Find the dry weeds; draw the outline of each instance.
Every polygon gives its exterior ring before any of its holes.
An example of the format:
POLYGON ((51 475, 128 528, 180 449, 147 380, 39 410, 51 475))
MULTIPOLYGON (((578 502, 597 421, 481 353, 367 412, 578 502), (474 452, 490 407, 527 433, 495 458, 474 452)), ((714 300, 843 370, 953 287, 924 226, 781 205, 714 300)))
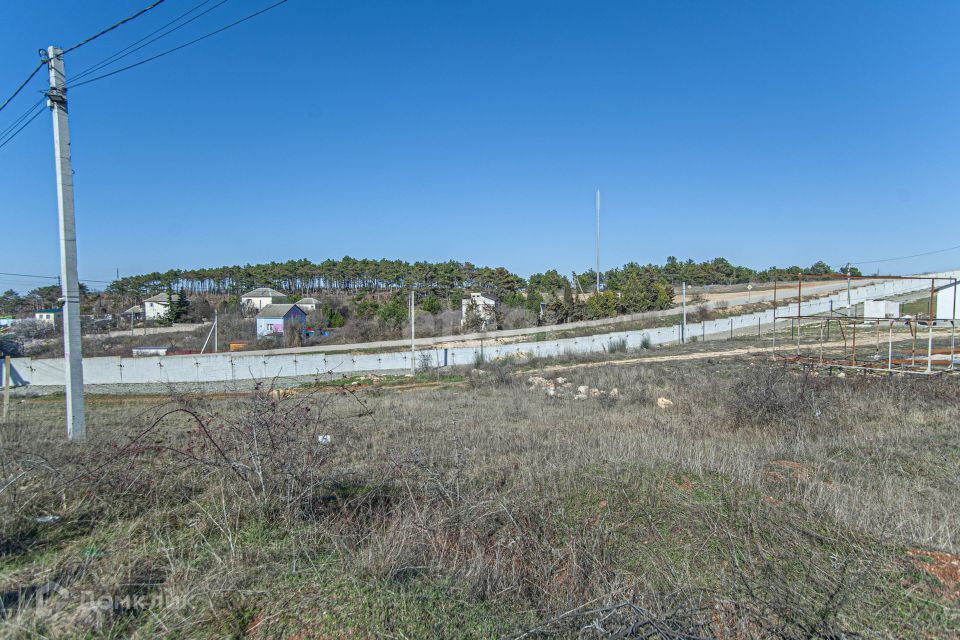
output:
POLYGON ((263 387, 244 399, 182 396, 148 409, 134 401, 93 403, 87 445, 66 444, 60 436, 62 405, 55 399, 28 399, 14 422, 0 429, 0 575, 5 635, 289 637, 690 637, 948 637, 958 632, 955 566, 960 520, 957 380, 946 378, 818 377, 749 360, 702 364, 640 364, 566 371, 572 388, 618 389, 618 397, 576 399, 535 390, 506 363, 490 364, 464 388, 374 389, 280 394, 263 387), (110 603, 80 602, 83 592, 111 594, 110 603), (658 409, 657 398, 672 398, 670 410, 658 409), (49 593, 51 583, 71 593, 49 593))

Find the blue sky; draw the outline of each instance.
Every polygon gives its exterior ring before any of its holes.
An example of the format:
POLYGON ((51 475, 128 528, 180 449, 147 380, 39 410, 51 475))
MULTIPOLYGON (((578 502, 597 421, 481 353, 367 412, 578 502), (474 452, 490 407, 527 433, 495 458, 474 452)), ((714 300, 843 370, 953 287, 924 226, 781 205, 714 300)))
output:
MULTIPOLYGON (((603 191, 603 265, 720 256, 754 267, 879 259, 935 250, 960 243, 960 38, 960 2, 329 2, 293 0, 271 12, 180 52, 69 92, 81 278, 99 279, 163 269, 347 256, 432 260, 459 259, 529 274, 555 267, 567 272, 593 266, 594 189, 603 191)), ((0 152, 0 204, 5 232, 0 272, 58 274, 57 220, 50 116, 45 113, 0 152)), ((0 9, 0 93, 4 99, 36 63, 38 47, 71 45, 149 3, 53 0, 45 3, 7 2, 0 9)), ((164 5, 67 56, 67 77, 137 40, 201 0, 168 0, 164 5)), ((124 63, 188 40, 271 3, 267 0, 232 0, 124 63)), ((960 267, 960 249, 925 257, 864 266, 864 270, 900 273, 960 267)), ((38 77, 0 117, 0 130, 39 98, 45 80, 38 77)), ((0 288, 26 289, 36 283, 0 275, 0 288)))

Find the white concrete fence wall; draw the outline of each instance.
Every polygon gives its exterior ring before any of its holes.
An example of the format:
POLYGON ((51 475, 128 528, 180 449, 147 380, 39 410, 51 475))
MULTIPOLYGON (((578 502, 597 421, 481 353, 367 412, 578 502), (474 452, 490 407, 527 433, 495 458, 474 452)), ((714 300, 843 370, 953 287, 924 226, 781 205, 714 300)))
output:
MULTIPOLYGON (((260 379, 299 376, 332 376, 410 371, 411 353, 395 352, 361 354, 316 352, 271 354, 267 352, 196 355, 132 357, 97 357, 84 359, 84 377, 87 385, 154 383, 189 383, 260 379)), ((490 360, 521 353, 544 357, 554 357, 569 354, 601 352, 624 339, 628 349, 640 348, 646 340, 651 346, 679 342, 681 329, 680 324, 668 327, 613 332, 590 336, 479 347, 419 348, 417 358, 429 354, 432 366, 472 365, 480 357, 490 360)), ((64 363, 62 359, 17 358, 13 360, 11 376, 13 385, 62 386, 64 382, 64 363)), ((769 310, 687 325, 687 337, 708 338, 744 332, 774 323, 774 310, 769 310)), ((930 284, 921 280, 897 280, 852 289, 851 297, 852 304, 925 289, 930 284)), ((847 292, 843 292, 801 303, 802 315, 810 315, 828 312, 830 308, 839 309, 847 307, 847 292)), ((779 307, 777 315, 796 314, 796 303, 779 307)), ((960 271, 932 274, 943 277, 959 277, 960 271)))

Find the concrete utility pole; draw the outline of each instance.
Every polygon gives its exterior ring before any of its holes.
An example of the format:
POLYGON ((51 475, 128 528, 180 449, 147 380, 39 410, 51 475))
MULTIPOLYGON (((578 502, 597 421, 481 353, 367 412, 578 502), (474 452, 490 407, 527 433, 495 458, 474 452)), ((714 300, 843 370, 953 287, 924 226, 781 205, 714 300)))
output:
POLYGON ((63 324, 65 359, 67 435, 70 440, 85 440, 85 419, 80 321, 80 296, 78 275, 72 170, 64 66, 61 49, 51 45, 47 50, 50 89, 47 96, 52 115, 54 136, 61 253, 61 286, 63 297, 63 324))
POLYGON ((598 188, 596 192, 596 290, 599 294, 601 285, 600 266, 600 192, 598 188))

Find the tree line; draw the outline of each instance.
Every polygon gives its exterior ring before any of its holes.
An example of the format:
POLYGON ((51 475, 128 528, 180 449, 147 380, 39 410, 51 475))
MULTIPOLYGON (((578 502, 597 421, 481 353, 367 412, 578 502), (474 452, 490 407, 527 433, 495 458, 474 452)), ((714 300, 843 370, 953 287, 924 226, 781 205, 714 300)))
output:
MULTIPOLYGON (((339 260, 328 259, 318 263, 305 259, 250 265, 241 265, 181 270, 177 269, 123 277, 111 283, 106 289, 106 293, 133 296, 150 296, 171 288, 193 295, 201 294, 238 295, 249 289, 261 286, 270 286, 289 293, 307 295, 324 292, 340 292, 352 293, 411 289, 430 291, 444 298, 454 291, 467 289, 503 294, 524 291, 528 284, 539 290, 561 290, 564 281, 574 285, 568 276, 553 270, 531 276, 530 281, 502 267, 478 267, 469 262, 447 261, 441 262, 359 259, 347 256, 339 260)), ((680 261, 671 255, 663 265, 630 263, 601 273, 601 283, 616 291, 633 274, 650 271, 672 285, 684 281, 692 285, 731 284, 771 281, 776 275, 782 277, 800 273, 825 274, 841 273, 821 260, 806 268, 795 266, 760 270, 734 265, 723 257, 698 263, 692 260, 680 261)), ((585 291, 595 287, 596 273, 591 269, 578 274, 576 284, 585 291)), ((850 272, 860 275, 854 267, 850 272)))
MULTIPOLYGON (((335 293, 354 297, 368 293, 416 291, 420 301, 434 309, 457 307, 464 291, 479 291, 495 296, 507 307, 525 307, 539 314, 541 302, 550 306, 556 318, 604 317, 618 312, 636 312, 669 307, 673 303, 674 287, 683 282, 694 285, 739 284, 750 282, 765 282, 802 273, 825 275, 845 272, 820 261, 806 268, 796 266, 758 270, 733 264, 723 257, 701 262, 679 260, 671 255, 663 265, 631 263, 601 272, 602 291, 615 293, 615 297, 603 296, 580 309, 577 294, 596 293, 596 274, 593 270, 567 275, 553 269, 524 278, 503 267, 478 267, 471 263, 451 260, 441 262, 359 259, 346 256, 340 260, 328 259, 318 263, 305 259, 266 263, 165 271, 122 277, 109 284, 104 291, 105 297, 131 304, 161 292, 182 291, 189 297, 217 295, 238 297, 248 290, 263 286, 273 287, 293 296, 306 296, 335 293)), ((54 304, 59 295, 58 286, 47 286, 22 296, 11 290, 0 296, 0 313, 22 313, 25 309, 54 304)), ((857 268, 851 268, 851 275, 861 275, 857 268)))

